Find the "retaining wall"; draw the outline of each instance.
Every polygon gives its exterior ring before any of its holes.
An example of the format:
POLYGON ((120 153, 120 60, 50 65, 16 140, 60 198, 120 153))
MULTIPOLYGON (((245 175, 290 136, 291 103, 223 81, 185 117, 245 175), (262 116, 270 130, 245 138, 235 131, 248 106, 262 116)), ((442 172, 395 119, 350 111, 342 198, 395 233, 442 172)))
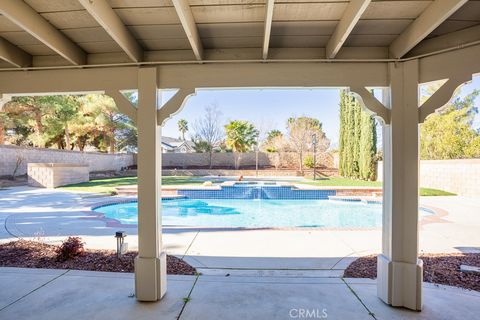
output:
POLYGON ((89 169, 87 165, 70 164, 62 163, 28 163, 28 184, 31 186, 36 187, 55 188, 60 186, 90 181, 89 180, 89 169))

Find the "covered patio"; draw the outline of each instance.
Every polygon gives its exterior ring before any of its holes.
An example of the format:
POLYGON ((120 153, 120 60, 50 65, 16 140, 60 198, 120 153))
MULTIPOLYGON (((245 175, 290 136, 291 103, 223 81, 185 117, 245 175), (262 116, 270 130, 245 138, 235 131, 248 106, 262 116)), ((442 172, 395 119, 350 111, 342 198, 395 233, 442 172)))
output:
MULTIPOLYGON (((448 102, 456 89, 480 71, 480 1, 454 0, 414 1, 375 1, 363 0, 341 1, 276 2, 272 0, 254 2, 202 0, 143 1, 87 0, 58 2, 35 0, 5 1, 0 3, 0 57, 5 61, 0 66, 0 89, 3 103, 13 96, 22 95, 103 92, 113 98, 121 111, 137 122, 138 131, 138 196, 139 204, 138 239, 139 253, 135 265, 135 298, 140 301, 158 301, 167 293, 166 256, 162 244, 161 201, 161 125, 180 109, 197 90, 215 88, 253 88, 326 87, 349 88, 383 124, 383 149, 384 163, 382 253, 378 258, 378 274, 376 295, 388 305, 416 310, 431 310, 436 301, 423 298, 422 261, 418 259, 418 137, 419 125, 430 115, 448 102), (444 84, 422 105, 419 101, 419 85, 445 79, 444 84), (138 102, 135 106, 121 93, 130 90, 138 91, 138 102), (161 89, 178 89, 177 93, 168 101, 162 101, 161 89), (370 87, 383 89, 383 99, 379 102, 370 91, 370 87)), ((301 304, 314 304, 317 296, 313 291, 301 304)), ((322 290, 324 283, 308 281, 313 290, 322 290)), ((449 300, 441 306, 460 308, 458 304, 449 300)), ((269 298, 280 301, 284 295, 278 293, 269 298)), ((230 291, 239 299, 245 296, 243 292, 230 291)), ((339 283, 348 293, 351 289, 348 283, 339 283)), ((374 283, 370 283, 367 292, 370 300, 374 283)), ((157 305, 168 304, 168 296, 157 305)), ((368 304, 360 303, 359 308, 368 308, 368 304)), ((97 299, 109 295, 103 291, 97 299)))
POLYGON ((240 319, 383 319, 387 320, 406 319, 473 319, 477 316, 480 294, 476 292, 425 283, 423 287, 425 298, 425 308, 421 313, 401 308, 391 308, 376 297, 376 281, 368 279, 343 279, 335 278, 236 276, 168 276, 169 289, 161 303, 137 303, 133 296, 134 291, 132 274, 67 270, 3 268, 0 277, 0 281, 11 289, 0 292, 0 316, 5 319, 103 319, 107 318, 124 319, 240 319))

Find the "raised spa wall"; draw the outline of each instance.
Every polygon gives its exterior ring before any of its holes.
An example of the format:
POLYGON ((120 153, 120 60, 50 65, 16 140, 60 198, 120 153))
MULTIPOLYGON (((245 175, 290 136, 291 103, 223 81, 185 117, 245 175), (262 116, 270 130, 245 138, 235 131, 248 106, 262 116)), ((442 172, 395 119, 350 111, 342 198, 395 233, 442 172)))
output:
POLYGON ((183 190, 181 189, 177 190, 177 194, 194 199, 313 199, 328 199, 328 196, 332 196, 336 195, 335 190, 301 190, 295 189, 290 186, 248 186, 244 187, 224 186, 219 190, 183 190))
MULTIPOLYGON (((332 196, 339 196, 381 197, 382 195, 382 187, 326 187, 308 186, 296 184, 289 184, 282 187, 287 187, 291 190, 282 189, 275 191, 271 189, 280 187, 273 187, 265 189, 261 191, 255 191, 246 189, 235 192, 237 199, 242 199, 268 198, 268 194, 277 193, 287 193, 291 196, 286 199, 326 199, 332 196), (290 192, 293 187, 294 192, 290 192)), ((232 198, 233 188, 234 181, 228 185, 218 186, 219 185, 210 186, 162 186, 162 196, 168 196, 179 195, 194 198, 232 198)), ((122 186, 116 188, 118 195, 125 196, 136 196, 138 191, 136 186, 122 186)))

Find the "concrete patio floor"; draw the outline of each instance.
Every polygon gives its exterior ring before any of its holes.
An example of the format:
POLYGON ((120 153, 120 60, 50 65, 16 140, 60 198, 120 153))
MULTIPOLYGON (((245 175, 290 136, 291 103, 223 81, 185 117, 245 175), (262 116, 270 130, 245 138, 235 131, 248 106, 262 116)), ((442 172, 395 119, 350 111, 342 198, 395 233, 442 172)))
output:
POLYGON ((0 293, 0 319, 34 319, 38 320, 73 319, 220 319, 299 319, 299 312, 314 312, 315 316, 310 318, 345 319, 437 319, 476 319, 480 311, 480 293, 444 286, 424 284, 424 311, 417 312, 387 306, 377 298, 375 280, 359 279, 283 277, 213 276, 168 276, 168 293, 160 302, 148 303, 137 302, 133 295, 134 289, 133 274, 41 269, 0 268, 0 282, 2 286, 0 293))

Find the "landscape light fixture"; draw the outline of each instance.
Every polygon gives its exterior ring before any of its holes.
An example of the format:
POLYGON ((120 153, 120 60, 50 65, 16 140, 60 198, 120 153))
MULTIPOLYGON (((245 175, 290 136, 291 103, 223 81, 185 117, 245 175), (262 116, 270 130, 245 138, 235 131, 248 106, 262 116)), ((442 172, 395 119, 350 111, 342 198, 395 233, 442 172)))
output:
POLYGON ((126 252, 128 248, 128 244, 124 242, 126 236, 127 236, 125 231, 117 231, 115 234, 115 236, 117 244, 117 257, 121 258, 120 257, 126 252))

